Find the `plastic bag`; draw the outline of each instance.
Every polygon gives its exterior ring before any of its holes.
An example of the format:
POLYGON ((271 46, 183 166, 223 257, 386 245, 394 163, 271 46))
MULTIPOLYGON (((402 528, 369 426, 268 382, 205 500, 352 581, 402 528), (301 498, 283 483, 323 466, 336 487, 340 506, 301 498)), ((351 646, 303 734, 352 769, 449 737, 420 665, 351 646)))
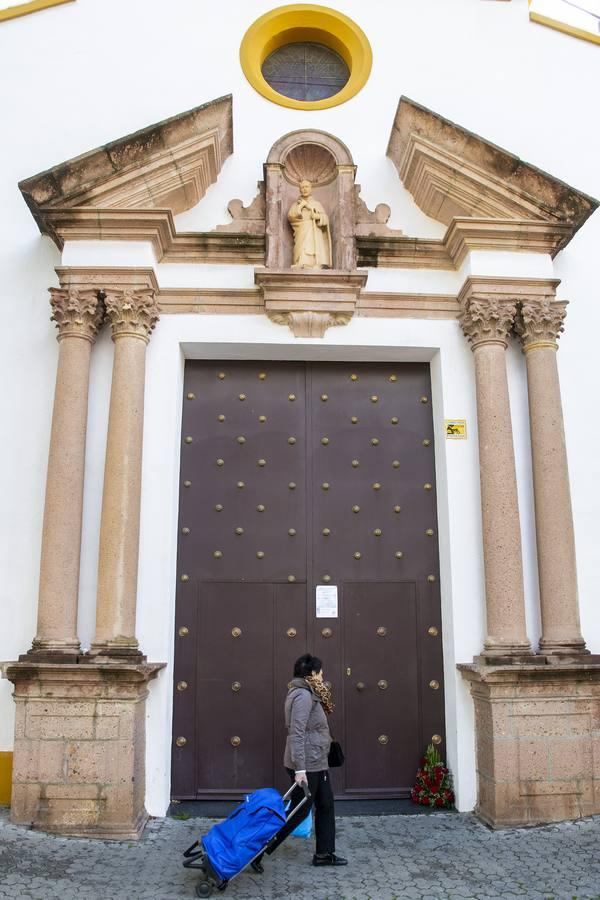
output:
POLYGON ((296 829, 291 833, 293 837, 294 836, 304 838, 310 838, 312 831, 312 809, 306 818, 300 822, 296 829))
MULTIPOLYGON (((312 808, 308 814, 291 833, 291 836, 294 836, 304 838, 310 838, 312 831, 312 808)), ((292 803, 288 801, 285 807, 286 813, 288 813, 292 803)))

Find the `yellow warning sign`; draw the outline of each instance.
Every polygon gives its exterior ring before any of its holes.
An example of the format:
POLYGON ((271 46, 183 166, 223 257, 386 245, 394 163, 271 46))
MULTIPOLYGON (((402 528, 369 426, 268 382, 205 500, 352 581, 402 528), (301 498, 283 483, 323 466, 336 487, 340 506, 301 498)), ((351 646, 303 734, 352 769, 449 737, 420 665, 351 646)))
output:
POLYGON ((445 419, 445 433, 447 439, 456 440, 467 439, 467 425, 466 420, 460 419, 445 419))

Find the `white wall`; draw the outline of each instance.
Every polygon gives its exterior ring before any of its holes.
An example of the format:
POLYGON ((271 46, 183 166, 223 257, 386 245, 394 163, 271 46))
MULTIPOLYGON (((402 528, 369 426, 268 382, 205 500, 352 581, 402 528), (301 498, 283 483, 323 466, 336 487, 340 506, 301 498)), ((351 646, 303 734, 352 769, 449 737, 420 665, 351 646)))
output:
MULTIPOLYGON (((388 202, 392 207, 391 225, 420 236, 439 236, 444 229, 417 210, 384 155, 399 95, 407 95, 592 195, 600 196, 599 127, 596 111, 599 48, 528 22, 526 1, 440 0, 339 0, 334 7, 354 18, 367 33, 374 52, 373 72, 367 85, 348 105, 309 114, 277 107, 257 95, 243 77, 236 53, 247 25, 275 4, 250 0, 208 4, 192 0, 79 0, 0 25, 0 103, 3 137, 0 182, 0 295, 4 326, 0 335, 1 406, 0 527, 0 659, 13 659, 28 648, 35 629, 41 524, 56 352, 45 287, 58 284, 53 271, 61 256, 48 238, 42 238, 17 188, 18 180, 154 122, 230 92, 234 95, 234 154, 200 206, 178 217, 179 229, 205 229, 227 220, 226 204, 233 196, 251 200, 269 147, 283 132, 311 126, 332 132, 351 148, 366 203, 388 202)), ((596 338, 600 328, 598 259, 600 216, 597 212, 555 262, 563 282, 558 295, 572 301, 559 355, 571 473, 583 632, 592 650, 600 653, 600 622, 593 605, 600 588, 600 564, 597 551, 600 496, 600 418, 595 414, 596 338)), ((182 371, 181 342, 189 347, 222 341, 223 320, 164 316, 149 346, 140 597, 141 608, 165 624, 159 635, 140 617, 140 639, 150 658, 169 658, 172 626, 165 618, 173 590, 177 449, 172 447, 168 460, 157 456, 156 431, 160 409, 172 436, 178 433, 178 414, 172 400, 180 394, 182 371), (151 479, 166 464, 172 481, 151 479)), ((396 321, 391 328, 372 319, 334 330, 326 345, 390 345, 440 348, 432 356, 435 410, 474 420, 470 356, 455 324, 396 321)), ((93 353, 79 631, 85 644, 92 634, 99 512, 112 346, 105 333, 93 353)), ((463 548, 464 517, 457 532, 447 534, 444 629, 452 635, 455 661, 466 661, 479 649, 481 568, 479 538, 463 548)), ((529 473, 529 453, 522 359, 515 347, 508 357, 520 489, 530 635, 537 635, 535 563, 529 473)), ((475 429, 468 442, 438 442, 438 482, 448 489, 439 522, 458 508, 477 534, 475 429)), ((149 705, 149 809, 164 810, 169 676, 163 673, 152 687, 149 705)), ((226 318, 227 333, 259 344, 283 342, 280 329, 263 320, 226 318)), ((465 724, 452 749, 461 798, 472 798, 471 745, 465 724)), ((423 273, 377 271, 370 274, 370 289, 426 290, 423 273)), ((249 270, 205 266, 196 285, 247 283, 249 270)), ((9 683, 0 680, 0 750, 12 747, 12 706, 9 683)), ((469 715, 465 688, 447 668, 448 704, 469 715)), ((457 273, 438 273, 437 291, 454 291, 457 273)))

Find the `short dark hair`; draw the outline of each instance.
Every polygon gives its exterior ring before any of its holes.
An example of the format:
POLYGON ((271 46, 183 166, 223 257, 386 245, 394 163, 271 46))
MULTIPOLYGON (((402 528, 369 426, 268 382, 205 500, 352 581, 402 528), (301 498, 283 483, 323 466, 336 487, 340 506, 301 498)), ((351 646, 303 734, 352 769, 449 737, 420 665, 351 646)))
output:
POLYGON ((322 663, 320 659, 312 655, 307 653, 297 659, 294 665, 293 673, 294 677, 304 678, 311 675, 313 672, 318 673, 322 670, 322 663))

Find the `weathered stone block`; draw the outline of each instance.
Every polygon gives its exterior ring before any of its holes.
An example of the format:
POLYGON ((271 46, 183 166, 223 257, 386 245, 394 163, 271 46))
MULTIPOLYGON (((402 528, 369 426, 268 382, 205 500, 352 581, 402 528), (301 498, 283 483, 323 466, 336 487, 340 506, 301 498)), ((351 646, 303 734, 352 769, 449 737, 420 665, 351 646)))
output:
POLYGON ((13 783, 36 781, 41 783, 62 781, 64 772, 64 745, 62 741, 34 741, 26 739, 17 739, 14 744, 13 767, 13 783))
POLYGON ((552 779, 569 778, 580 778, 586 780, 593 771, 593 765, 591 740, 582 739, 580 740, 571 740, 551 743, 549 747, 549 759, 550 775, 552 779))
POLYGON ((148 816, 144 808, 145 764, 145 703, 148 681, 156 675, 162 665, 107 663, 32 663, 28 661, 9 665, 5 673, 14 683, 18 728, 14 751, 12 820, 16 822, 59 833, 117 839, 138 838, 148 816))
POLYGON ((550 666, 518 665, 495 666, 486 665, 458 666, 470 683, 475 708, 478 791, 477 813, 494 828, 559 821, 600 812, 600 738, 597 727, 600 717, 600 665, 586 662, 567 661, 550 666))

